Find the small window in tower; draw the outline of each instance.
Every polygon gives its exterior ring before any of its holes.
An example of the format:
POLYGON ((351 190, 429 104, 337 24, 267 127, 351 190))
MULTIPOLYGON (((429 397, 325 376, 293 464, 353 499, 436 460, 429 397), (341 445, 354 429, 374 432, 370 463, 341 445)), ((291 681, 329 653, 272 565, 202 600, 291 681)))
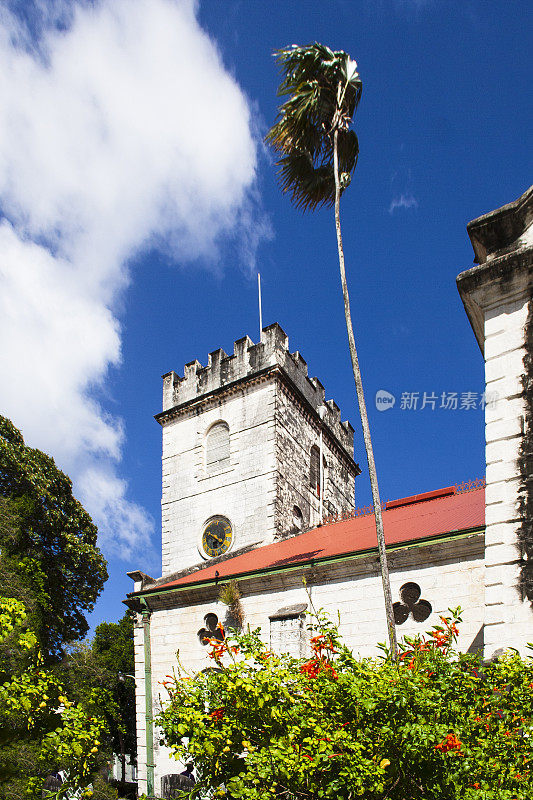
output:
POLYGON ((320 497, 320 452, 318 446, 314 446, 311 448, 310 459, 310 485, 313 491, 320 497))
POLYGON ((215 473, 228 466, 230 462, 230 438, 228 425, 224 422, 218 422, 209 429, 206 439, 206 470, 208 474, 215 473))
POLYGON ((293 508, 293 526, 294 530, 301 531, 303 526, 303 515, 301 510, 296 504, 293 508))

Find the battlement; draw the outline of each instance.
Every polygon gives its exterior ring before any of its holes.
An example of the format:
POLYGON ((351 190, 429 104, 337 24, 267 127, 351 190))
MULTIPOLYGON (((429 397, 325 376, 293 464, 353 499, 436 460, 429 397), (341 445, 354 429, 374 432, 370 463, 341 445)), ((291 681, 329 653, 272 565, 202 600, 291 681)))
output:
POLYGON ((233 355, 227 355, 221 348, 209 354, 206 367, 196 360, 185 364, 183 378, 173 371, 163 374, 163 412, 178 408, 222 388, 277 367, 281 370, 317 413, 320 406, 325 406, 324 422, 349 453, 353 455, 353 428, 349 422, 341 420, 340 409, 333 400, 326 401, 324 387, 316 377, 309 378, 307 364, 299 352, 290 353, 287 334, 275 323, 263 329, 261 343, 254 344, 248 336, 235 341, 233 355))

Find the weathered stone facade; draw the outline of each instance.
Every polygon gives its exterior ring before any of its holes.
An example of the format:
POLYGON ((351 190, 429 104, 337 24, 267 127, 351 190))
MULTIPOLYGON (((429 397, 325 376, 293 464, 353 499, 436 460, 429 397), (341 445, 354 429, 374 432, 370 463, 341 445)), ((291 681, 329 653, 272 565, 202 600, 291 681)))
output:
POLYGON ((486 576, 485 645, 487 657, 503 647, 512 646, 523 651, 527 642, 533 639, 533 612, 531 606, 529 553, 533 554, 531 500, 533 475, 532 470, 531 445, 531 325, 533 274, 533 186, 516 201, 469 223, 468 230, 479 265, 458 276, 458 285, 465 307, 484 357, 487 403, 485 411, 486 435, 486 576))
MULTIPOLYGON (((302 530, 318 525, 320 521, 320 498, 310 479, 310 454, 313 447, 319 449, 319 442, 321 423, 295 395, 290 386, 280 381, 276 386, 275 438, 277 473, 276 516, 276 538, 296 531, 293 520, 293 510, 295 506, 301 509, 303 517, 302 530)), ((327 516, 352 511, 354 507, 355 477, 356 473, 352 459, 353 449, 347 450, 327 429, 323 428, 323 454, 324 468, 323 515, 327 516)), ((335 416, 341 414, 332 400, 324 406, 335 416)))
POLYGON ((264 329, 261 343, 254 345, 247 336, 235 343, 233 356, 227 356, 221 349, 210 354, 207 366, 203 367, 196 361, 186 365, 183 379, 172 372, 163 377, 163 412, 156 416, 163 429, 162 544, 163 575, 194 567, 202 558, 199 541, 206 520, 221 514, 231 522, 234 534, 232 553, 244 547, 255 547, 319 524, 320 494, 310 480, 311 448, 319 448, 321 431, 324 465, 323 511, 325 515, 354 510, 355 477, 359 470, 353 459, 353 430, 350 424, 341 421, 340 410, 332 400, 325 401, 324 387, 316 378, 308 379, 306 362, 298 353, 289 353, 287 336, 277 324, 264 329), (218 470, 207 471, 205 457, 206 435, 218 421, 226 423, 229 429, 230 460, 218 470), (295 522, 295 509, 302 517, 298 526, 295 522))

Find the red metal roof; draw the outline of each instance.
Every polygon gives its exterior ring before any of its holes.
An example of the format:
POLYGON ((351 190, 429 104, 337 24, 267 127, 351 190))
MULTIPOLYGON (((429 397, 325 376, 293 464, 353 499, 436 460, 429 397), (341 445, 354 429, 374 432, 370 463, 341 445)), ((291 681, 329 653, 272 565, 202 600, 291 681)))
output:
MULTIPOLYGON (((168 583, 158 585, 155 589, 178 587, 217 579, 222 580, 245 574, 280 568, 372 550, 377 547, 374 517, 372 513, 327 524, 281 541, 258 548, 206 567, 168 583)), ((458 494, 451 488, 416 496, 420 500, 414 501, 412 497, 389 504, 383 514, 386 544, 390 546, 411 543, 462 532, 483 527, 485 522, 485 494, 484 487, 458 494)))

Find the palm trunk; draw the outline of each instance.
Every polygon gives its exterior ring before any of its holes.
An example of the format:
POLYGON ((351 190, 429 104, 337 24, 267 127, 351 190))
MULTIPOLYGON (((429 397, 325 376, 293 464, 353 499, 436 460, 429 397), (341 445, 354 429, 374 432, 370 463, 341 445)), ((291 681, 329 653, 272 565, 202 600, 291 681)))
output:
POLYGON ((334 167, 335 189, 335 217, 340 273, 344 304, 347 331, 354 378, 362 425, 364 441, 368 464, 374 511, 381 573, 384 596, 390 650, 393 661, 397 660, 398 654, 389 575, 382 518, 382 514, 375 463, 361 375, 354 336, 351 318, 349 295, 346 279, 340 220, 340 185, 338 163, 338 129, 334 130, 334 167))

